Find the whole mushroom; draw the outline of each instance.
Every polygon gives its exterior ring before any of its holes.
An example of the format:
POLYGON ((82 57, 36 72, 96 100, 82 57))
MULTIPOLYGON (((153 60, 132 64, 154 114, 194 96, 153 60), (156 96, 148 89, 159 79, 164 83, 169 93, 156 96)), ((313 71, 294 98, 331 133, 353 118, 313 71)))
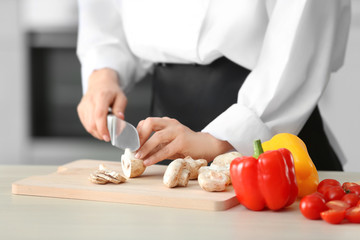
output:
POLYGON ((238 157, 242 157, 242 154, 238 152, 235 151, 229 152, 216 156, 211 164, 211 166, 225 167, 229 169, 230 169, 230 164, 232 160, 238 157))
POLYGON ((198 177, 198 181, 201 188, 205 190, 205 191, 214 192, 224 191, 225 190, 229 180, 227 175, 221 172, 212 170, 208 168, 205 168, 205 169, 201 171, 198 177))
POLYGON ((185 168, 189 170, 190 171, 190 175, 189 179, 192 180, 197 179, 198 177, 199 169, 204 166, 207 166, 207 161, 204 159, 199 159, 195 160, 189 156, 188 156, 184 158, 185 164, 186 162, 185 168))
POLYGON ((216 166, 205 166, 200 168, 199 171, 199 179, 200 175, 206 172, 215 172, 220 173, 226 176, 227 180, 226 185, 230 185, 231 183, 230 170, 225 167, 223 167, 215 165, 216 166))
POLYGON ((202 189, 213 192, 216 191, 224 191, 226 188, 226 186, 231 184, 230 169, 230 164, 232 160, 238 157, 242 157, 241 153, 234 151, 219 155, 218 155, 209 166, 204 166, 200 168, 198 172, 199 172, 198 181, 202 189))
POLYGON ((188 183, 190 175, 190 171, 186 168, 186 163, 184 159, 174 159, 168 166, 164 174, 163 178, 163 182, 167 187, 172 188, 177 186, 181 186, 186 187, 188 183))
POLYGON ((231 184, 230 171, 230 164, 232 160, 238 157, 242 157, 242 154, 238 152, 234 151, 226 153, 216 156, 213 161, 210 165, 210 169, 214 170, 218 172, 222 172, 224 174, 228 176, 228 185, 231 184))

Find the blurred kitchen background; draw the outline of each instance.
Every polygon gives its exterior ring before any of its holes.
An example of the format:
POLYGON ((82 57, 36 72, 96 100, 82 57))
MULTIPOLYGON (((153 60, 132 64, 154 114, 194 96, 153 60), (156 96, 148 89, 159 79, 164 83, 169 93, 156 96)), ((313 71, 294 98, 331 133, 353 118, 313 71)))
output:
MULTIPOLYGON (((61 164, 78 159, 92 159, 119 160, 122 152, 111 145, 92 138, 83 128, 77 116, 76 107, 82 96, 80 73, 80 65, 76 55, 77 23, 77 0, 0 0, 0 164, 61 164)), ((345 171, 360 171, 360 158, 358 153, 360 130, 360 80, 360 0, 352 0, 352 20, 345 64, 341 70, 333 75, 329 85, 320 102, 320 109, 324 119, 327 132, 339 156, 343 160, 345 171)), ((145 80, 138 84, 128 95, 129 105, 125 114, 128 121, 136 125, 138 121, 148 116, 150 101, 150 80, 145 80)))

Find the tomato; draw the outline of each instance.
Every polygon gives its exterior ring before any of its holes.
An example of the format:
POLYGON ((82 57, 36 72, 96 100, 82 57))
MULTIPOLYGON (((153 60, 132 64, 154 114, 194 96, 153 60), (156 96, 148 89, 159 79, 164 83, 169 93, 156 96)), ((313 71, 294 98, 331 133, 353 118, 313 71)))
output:
POLYGON ((358 186, 350 186, 348 189, 350 193, 354 193, 358 195, 359 197, 360 195, 360 185, 356 185, 358 186))
POLYGON ((326 203, 325 198, 323 194, 318 192, 315 192, 310 195, 315 195, 320 197, 320 198, 324 199, 324 200, 326 203))
POLYGON ((341 186, 331 186, 325 191, 324 196, 326 201, 336 200, 340 200, 345 194, 345 192, 341 186))
POLYGON ((328 187, 329 188, 331 186, 338 186, 342 187, 341 186, 340 182, 334 179, 325 179, 323 180, 318 184, 317 191, 323 194, 324 194, 328 187))
POLYGON ((325 204, 325 199, 319 194, 309 194, 311 195, 307 195, 301 199, 300 204, 300 209, 303 216, 309 219, 313 220, 320 219, 320 213, 326 210, 327 210, 327 208, 325 204))
POLYGON ((343 187, 344 191, 348 192, 349 191, 349 187, 353 186, 357 186, 359 184, 352 182, 345 182, 342 184, 342 189, 343 187))
POLYGON ((352 207, 357 206, 355 205, 359 202, 360 198, 357 194, 353 193, 348 193, 343 196, 341 200, 347 203, 352 207))
POLYGON ((334 179, 324 179, 319 184, 315 193, 308 195, 301 199, 300 204, 300 209, 303 215, 304 216, 309 219, 318 219, 320 218, 329 223, 334 224, 339 224, 346 218, 349 222, 356 223, 360 223, 360 185, 354 182, 345 182, 342 184, 338 181, 334 179))
POLYGON ((326 204, 326 205, 329 209, 340 210, 345 210, 351 207, 349 204, 343 201, 339 200, 331 200, 333 201, 328 201, 326 204))
POLYGON ((360 223, 360 206, 356 206, 356 207, 349 208, 346 212, 346 217, 350 222, 355 223, 360 223))
POLYGON ((342 222, 345 217, 346 213, 346 210, 341 210, 329 209, 331 210, 324 211, 320 214, 322 219, 329 223, 334 224, 338 224, 342 222))

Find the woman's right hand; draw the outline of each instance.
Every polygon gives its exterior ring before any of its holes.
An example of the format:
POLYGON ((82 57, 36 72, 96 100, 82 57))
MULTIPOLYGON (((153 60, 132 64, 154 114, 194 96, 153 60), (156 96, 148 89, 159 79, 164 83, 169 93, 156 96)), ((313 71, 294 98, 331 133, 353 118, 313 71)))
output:
POLYGON ((95 70, 90 76, 87 91, 81 100, 77 108, 77 111, 81 122, 86 130, 97 139, 107 141, 111 141, 107 127, 107 115, 110 107, 112 108, 112 112, 118 117, 124 119, 124 113, 127 103, 127 98, 119 85, 117 72, 109 68, 104 68, 99 70, 95 70))

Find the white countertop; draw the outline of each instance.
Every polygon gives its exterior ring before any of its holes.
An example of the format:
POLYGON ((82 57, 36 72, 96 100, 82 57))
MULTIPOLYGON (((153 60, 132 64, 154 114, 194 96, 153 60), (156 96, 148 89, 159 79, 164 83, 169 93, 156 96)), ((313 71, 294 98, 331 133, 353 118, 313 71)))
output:
MULTIPOLYGON (((46 174, 56 171, 56 166, 7 166, 1 165, 0 172, 0 239, 133 239, 258 239, 324 239, 328 240, 335 239, 359 239, 360 231, 360 225, 347 223, 339 225, 332 225, 320 220, 316 221, 307 220, 301 214, 298 207, 299 201, 295 202, 292 206, 280 212, 266 211, 256 212, 248 210, 240 205, 226 211, 217 212, 138 205, 53 198, 13 195, 11 191, 11 183, 15 181, 29 176, 46 174)), ((334 178, 340 181, 360 181, 360 173, 324 172, 319 172, 320 178, 334 178)))

